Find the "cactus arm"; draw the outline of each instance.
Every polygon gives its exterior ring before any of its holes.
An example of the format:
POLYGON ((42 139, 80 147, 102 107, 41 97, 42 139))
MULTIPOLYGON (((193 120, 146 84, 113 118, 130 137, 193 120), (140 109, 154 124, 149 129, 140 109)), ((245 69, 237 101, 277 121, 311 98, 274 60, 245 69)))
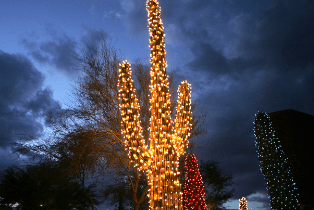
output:
POLYGON ((145 141, 142 135, 142 129, 140 123, 139 105, 138 100, 135 94, 135 89, 133 86, 133 81, 131 77, 132 72, 130 66, 128 62, 124 61, 120 66, 119 73, 119 80, 118 80, 120 108, 122 119, 121 126, 122 124, 122 134, 125 140, 125 145, 127 146, 129 158, 133 162, 135 166, 142 170, 148 167, 150 163, 149 159, 147 144, 146 146, 145 141))
POLYGON ((174 128, 174 137, 173 144, 176 145, 176 148, 178 156, 180 156, 184 153, 188 146, 188 137, 189 137, 192 126, 191 121, 191 89, 190 84, 185 81, 180 83, 181 84, 178 89, 178 100, 176 118, 174 128))

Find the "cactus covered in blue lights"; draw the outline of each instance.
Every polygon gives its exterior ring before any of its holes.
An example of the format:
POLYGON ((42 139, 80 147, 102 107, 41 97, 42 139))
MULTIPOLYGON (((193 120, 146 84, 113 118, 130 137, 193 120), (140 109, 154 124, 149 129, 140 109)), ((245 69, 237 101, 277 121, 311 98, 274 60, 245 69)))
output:
POLYGON ((256 113, 255 123, 254 121, 255 126, 254 130, 256 139, 256 145, 260 163, 262 173, 263 173, 266 182, 270 200, 271 208, 277 210, 282 209, 286 210, 291 209, 297 209, 299 205, 296 185, 294 181, 293 176, 291 172, 287 157, 284 152, 279 139, 277 137, 270 118, 267 113, 261 112, 256 113))

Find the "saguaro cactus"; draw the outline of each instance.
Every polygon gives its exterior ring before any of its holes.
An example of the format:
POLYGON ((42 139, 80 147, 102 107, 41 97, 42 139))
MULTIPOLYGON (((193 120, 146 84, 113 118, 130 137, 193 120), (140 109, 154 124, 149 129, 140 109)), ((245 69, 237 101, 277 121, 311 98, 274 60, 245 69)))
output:
POLYGON ((151 93, 150 104, 151 117, 150 122, 150 147, 147 146, 143 137, 139 114, 140 107, 136 96, 132 78, 130 64, 126 61, 120 64, 119 77, 119 83, 120 107, 122 118, 122 133, 124 137, 128 152, 129 157, 135 167, 146 172, 148 177, 150 187, 149 194, 150 209, 183 209, 182 202, 182 198, 181 185, 179 181, 179 176, 180 172, 178 170, 179 158, 185 151, 188 145, 188 138, 191 128, 191 101, 190 97, 191 91, 190 85, 186 81, 181 83, 178 90, 178 102, 175 123, 172 122, 170 108, 171 104, 169 90, 168 78, 166 72, 167 65, 165 59, 166 54, 162 21, 160 17, 160 10, 157 0, 147 0, 147 6, 149 27, 151 54, 151 80, 150 89, 151 93))

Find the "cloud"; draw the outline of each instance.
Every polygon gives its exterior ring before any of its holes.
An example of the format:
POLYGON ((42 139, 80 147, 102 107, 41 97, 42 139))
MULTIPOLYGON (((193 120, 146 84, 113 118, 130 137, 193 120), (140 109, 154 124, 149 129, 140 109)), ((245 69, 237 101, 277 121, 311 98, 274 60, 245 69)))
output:
POLYGON ((30 100, 29 101, 26 108, 31 112, 34 117, 46 116, 50 111, 60 109, 60 107, 58 103, 53 99, 53 94, 51 90, 49 89, 45 89, 43 90, 38 90, 33 98, 30 100))
POLYGON ((97 48, 98 44, 102 42, 101 41, 105 40, 108 38, 108 34, 102 29, 98 30, 84 26, 85 32, 81 37, 80 40, 81 44, 82 42, 83 47, 85 50, 90 49, 92 50, 97 48))
POLYGON ((30 95, 34 93, 37 89, 41 87, 42 82, 44 81, 44 77, 32 64, 25 56, 19 55, 13 55, 5 53, 0 50, 1 60, 1 75, 0 80, 1 78, 1 84, 0 88, 2 97, 0 102, 13 105, 19 105, 23 103, 27 100, 30 95))
POLYGON ((311 12, 314 7, 314 2, 304 0, 299 2, 291 1, 275 1, 275 5, 260 13, 259 17, 255 17, 244 15, 237 16, 231 21, 238 32, 238 36, 235 42, 236 45, 233 47, 238 56, 251 57, 259 57, 266 67, 272 67, 279 71, 292 71, 297 67, 305 68, 305 67, 314 62, 314 42, 312 38, 314 33, 314 24, 312 20, 314 18, 314 14, 311 12))
POLYGON ((300 70, 306 72, 306 67, 314 63, 314 40, 312 39, 314 32, 314 24, 312 20, 314 15, 311 11, 314 9, 314 2, 303 0, 297 3, 294 1, 281 1, 277 0, 273 4, 265 5, 255 5, 247 3, 242 6, 236 5, 231 2, 222 1, 190 2, 180 2, 180 4, 170 3, 161 1, 161 5, 163 9, 162 14, 167 25, 171 26, 169 30, 165 29, 170 38, 170 44, 173 43, 174 37, 184 44, 186 49, 189 49, 194 58, 186 67, 211 76, 231 75, 236 77, 248 71, 253 71, 257 72, 263 70, 283 72, 300 70), (249 12, 253 10, 257 12, 249 12))
POLYGON ((265 22, 261 27, 260 33, 262 37, 259 44, 262 54, 273 64, 279 67, 290 69, 296 67, 300 67, 304 68, 308 65, 314 63, 314 42, 313 38, 314 30, 314 25, 313 21, 314 16, 313 12, 314 6, 314 2, 310 1, 303 1, 298 2, 290 1, 280 1, 271 9, 265 12, 265 22))
POLYGON ((120 2, 122 9, 126 12, 132 12, 135 8, 135 4, 136 0, 129 0, 131 1, 125 0, 121 0, 118 2, 120 2))
MULTIPOLYGON (((190 49, 195 58, 188 66, 195 69, 204 70, 217 75, 224 74, 232 74, 236 72, 241 72, 245 71, 249 68, 250 71, 258 71, 265 68, 281 72, 294 71, 297 67, 301 70, 314 63, 314 40, 311 38, 314 33, 314 25, 308 21, 313 18, 311 13, 306 17, 307 13, 305 11, 305 17, 296 17, 294 21, 289 21, 284 18, 288 13, 286 7, 280 9, 278 5, 264 12, 262 17, 256 18, 249 15, 245 15, 241 14, 230 19, 229 26, 234 34, 235 38, 231 38, 223 47, 213 43, 202 42, 195 40, 193 45, 190 45, 190 49), (284 16, 274 16, 279 13, 284 16)), ((193 34, 203 34, 209 41, 213 37, 209 34, 200 28, 193 28, 193 34)), ((200 41, 206 38, 199 38, 200 41)))
POLYGON ((1 74, 0 79, 0 139, 0 147, 4 148, 11 147, 9 145, 17 140, 23 139, 27 140, 32 136, 40 136, 43 130, 43 126, 39 121, 40 117, 44 117, 49 110, 57 109, 61 107, 52 97, 52 92, 48 89, 42 89, 44 77, 25 56, 5 53, 0 50, 0 70, 1 74))
POLYGON ((78 76, 78 72, 79 62, 78 57, 80 56, 81 50, 92 50, 98 45, 101 40, 106 40, 108 36, 106 32, 102 29, 98 30, 84 26, 85 32, 80 38, 79 42, 73 38, 66 35, 59 36, 54 30, 49 29, 48 33, 49 33, 51 37, 50 40, 40 42, 34 41, 24 38, 21 40, 21 44, 29 51, 29 55, 31 55, 37 62, 50 65, 54 67, 58 71, 65 74, 70 78, 74 79, 78 76))
POLYGON ((188 64, 189 67, 194 69, 211 71, 211 72, 220 74, 223 72, 227 72, 231 71, 229 66, 228 61, 220 52, 213 48, 210 44, 204 43, 197 43, 197 45, 192 47, 191 51, 195 57, 193 61, 188 64))
POLYGON ((120 19, 122 18, 122 14, 120 12, 113 10, 109 12, 105 12, 104 15, 104 19, 112 19, 117 20, 115 19, 120 19))
POLYGON ((43 43, 39 46, 40 49, 43 54, 50 58, 49 62, 59 69, 69 74, 76 74, 72 71, 75 71, 73 67, 77 61, 75 57, 76 57, 76 42, 68 36, 64 36, 62 37, 58 37, 57 39, 43 43))
MULTIPOLYGON (((243 195, 240 197, 235 198, 228 201, 225 205, 226 207, 230 205, 231 205, 230 207, 236 208, 233 210, 240 209, 235 207, 239 206, 239 199, 243 197, 246 197, 248 204, 248 209, 262 209, 269 210, 270 208, 269 202, 270 203, 267 193, 258 191, 250 195, 243 195)), ((226 208, 229 209, 231 208, 226 208)))
POLYGON ((56 36, 54 33, 56 32, 51 32, 52 40, 43 42, 36 42, 28 40, 24 38, 21 42, 24 47, 28 50, 30 55, 37 61, 40 63, 48 64, 54 67, 59 71, 65 74, 71 78, 75 77, 77 75, 77 71, 76 66, 78 65, 77 54, 77 42, 73 39, 65 35, 61 36, 56 36))
POLYGON ((141 0, 119 0, 121 6, 123 11, 124 11, 123 18, 123 19, 126 24, 126 26, 131 34, 133 34, 137 35, 140 33, 147 32, 147 25, 148 25, 147 21, 147 17, 146 6, 145 1, 141 0))
POLYGON ((30 39, 22 38, 21 43, 29 52, 29 53, 37 62, 50 65, 66 75, 70 78, 75 78, 77 75, 77 70, 76 68, 78 64, 77 55, 77 42, 73 39, 65 35, 61 36, 57 36, 56 32, 50 28, 48 32, 51 37, 51 40, 41 42, 37 41, 31 41, 30 39))

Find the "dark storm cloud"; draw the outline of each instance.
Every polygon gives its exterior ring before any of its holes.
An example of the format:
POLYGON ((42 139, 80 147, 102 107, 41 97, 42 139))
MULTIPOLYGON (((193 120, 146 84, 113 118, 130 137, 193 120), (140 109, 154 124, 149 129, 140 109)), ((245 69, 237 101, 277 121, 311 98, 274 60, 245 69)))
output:
POLYGON ((264 16, 265 18, 265 24, 262 25, 260 32, 262 38, 259 44, 262 54, 266 56, 270 61, 273 64, 283 68, 290 68, 299 67, 304 68, 310 64, 314 64, 314 42, 313 38, 314 32, 314 21, 313 23, 314 16, 313 12, 314 8, 314 2, 303 0, 298 2, 292 1, 277 1, 276 5, 271 9, 265 12, 264 16))
POLYGON ((85 50, 89 50, 92 51, 96 49, 98 44, 103 40, 105 40, 108 38, 108 34, 102 29, 98 30, 86 27, 84 27, 85 31, 84 35, 82 36, 80 40, 83 46, 84 51, 85 50))
POLYGON ((53 94, 51 90, 49 89, 46 89, 42 90, 38 90, 35 95, 29 102, 26 107, 29 112, 31 112, 34 117, 46 116, 50 111, 55 110, 59 110, 60 108, 59 106, 53 98, 53 94))
POLYGON ((125 13, 124 17, 127 24, 128 29, 132 34, 136 34, 144 32, 146 32, 148 23, 147 22, 147 14, 145 5, 145 0, 119 0, 121 6, 125 13))
POLYGON ((48 55, 51 59, 49 60, 59 69, 61 69, 70 73, 71 75, 73 72, 73 66, 76 62, 76 57, 75 59, 76 53, 75 54, 76 46, 76 42, 72 39, 66 36, 62 36, 64 37, 60 37, 55 40, 44 43, 41 44, 39 48, 43 53, 48 55))
POLYGON ((210 44, 202 43, 197 43, 196 46, 192 47, 191 51, 196 58, 191 62, 191 63, 187 65, 193 69, 202 70, 208 71, 206 70, 210 69, 211 71, 212 72, 217 73, 226 72, 228 73, 230 69, 228 61, 220 52, 213 48, 210 44))
POLYGON ((0 51, 1 58, 0 62, 1 66, 1 75, 0 79, 1 79, 0 85, 1 95, 1 103, 13 105, 19 105, 23 103, 27 100, 29 96, 37 90, 41 85, 44 80, 44 76, 37 70, 27 58, 21 55, 13 55, 5 53, 0 51))
POLYGON ((53 39, 51 41, 41 42, 32 42, 26 39, 22 39, 22 44, 30 51, 30 55, 36 60, 41 63, 49 64, 53 66, 58 70, 64 73, 70 77, 76 77, 77 73, 76 67, 78 63, 77 57, 77 53, 76 51, 77 45, 76 41, 65 35, 58 37, 52 34, 51 34, 53 39))
POLYGON ((196 151, 201 154, 203 159, 208 160, 214 160, 219 162, 224 172, 232 174, 234 178, 233 181, 235 185, 235 197, 246 196, 256 192, 256 190, 265 191, 264 181, 259 170, 259 164, 255 147, 253 132, 253 123, 255 111, 254 107, 243 103, 251 103, 249 102, 255 98, 248 90, 244 93, 238 92, 243 88, 233 84, 226 90, 216 91, 211 94, 207 94, 201 97, 202 98, 199 102, 207 105, 205 109, 207 113, 208 119, 206 126, 209 134, 205 140, 205 144, 203 148, 207 152, 201 151, 196 151))
POLYGON ((207 31, 207 44, 204 40, 204 29, 197 26, 191 26, 187 34, 193 31, 193 34, 199 34, 196 36, 189 36, 190 38, 197 37, 191 42, 190 49, 195 59, 188 64, 188 68, 199 70, 203 73, 207 72, 217 76, 217 75, 241 73, 246 70, 253 71, 258 71, 262 69, 284 73, 291 71, 299 71, 303 72, 308 70, 306 67, 314 63, 314 42, 313 38, 314 32, 314 24, 313 20, 314 16, 312 12, 314 8, 314 3, 303 1, 299 2, 291 1, 277 1, 275 5, 255 16, 241 14, 231 18, 227 26, 232 30, 221 36, 229 37, 228 33, 235 35, 226 40, 224 47, 218 44, 210 41, 216 39, 207 31))
POLYGON ((262 58, 265 67, 272 67, 279 71, 285 71, 294 70, 295 67, 305 68, 306 67, 314 62, 314 42, 313 38, 314 30, 314 22, 312 21, 314 17, 313 11, 314 7, 314 2, 305 0, 301 1, 276 1, 274 6, 260 13, 260 16, 256 20, 252 22, 252 17, 248 16, 243 16, 237 19, 234 24, 238 24, 238 30, 242 31, 236 41, 236 51, 241 55, 245 57, 247 56, 257 58, 257 57, 262 58), (256 30, 251 30, 252 27, 256 30))
POLYGON ((56 70, 64 73, 71 78, 74 78, 78 76, 78 70, 79 60, 78 62, 79 53, 83 50, 87 51, 90 50, 92 51, 97 44, 102 40, 106 40, 108 36, 104 30, 96 30, 88 27, 84 27, 85 32, 80 39, 80 42, 74 41, 76 40, 66 35, 60 36, 57 35, 56 32, 50 29, 49 33, 51 37, 51 39, 47 41, 41 42, 32 41, 27 39, 22 39, 21 44, 28 50, 30 55, 37 61, 40 63, 48 64, 56 68, 56 70))
POLYGON ((313 15, 314 5, 313 1, 275 1, 267 6, 263 3, 265 5, 258 5, 258 2, 252 3, 243 3, 243 6, 222 1, 212 1, 202 2, 192 1, 180 2, 180 4, 164 2, 165 3, 160 5, 164 8, 162 14, 166 19, 164 22, 170 23, 180 30, 180 36, 175 36, 182 40, 187 48, 189 48, 194 58, 186 67, 196 70, 200 70, 204 73, 207 72, 216 75, 241 73, 245 71, 258 71, 262 68, 272 68, 272 71, 295 71, 295 67, 303 69, 314 62, 314 42, 313 38, 314 28, 313 15))
POLYGON ((9 145, 17 140, 24 139, 28 139, 32 136, 37 136, 41 135, 44 126, 38 122, 39 117, 44 117, 49 110, 60 108, 59 104, 53 100, 51 91, 47 89, 42 90, 42 88, 44 77, 25 56, 5 53, 0 50, 0 129, 0 147, 4 148, 9 147, 9 145))

